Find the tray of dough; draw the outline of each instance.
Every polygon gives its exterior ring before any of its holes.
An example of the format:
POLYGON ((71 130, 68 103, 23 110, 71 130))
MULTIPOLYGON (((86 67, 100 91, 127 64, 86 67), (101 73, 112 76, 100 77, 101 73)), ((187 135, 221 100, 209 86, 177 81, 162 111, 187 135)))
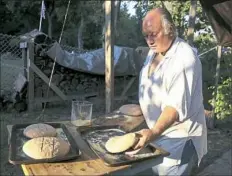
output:
POLYGON ((74 159, 78 158, 81 154, 81 152, 75 142, 73 138, 64 124, 58 123, 39 123, 37 124, 17 124, 12 126, 11 136, 9 142, 9 162, 15 165, 18 164, 26 164, 47 163, 65 161, 74 159))
POLYGON ((141 161, 152 158, 169 155, 169 153, 164 150, 160 148, 158 148, 152 145, 149 145, 142 150, 138 153, 132 156, 124 154, 126 153, 124 152, 132 151, 132 149, 129 149, 123 152, 117 153, 110 153, 106 148, 106 142, 112 137, 124 135, 127 133, 119 126, 115 125, 116 126, 99 126, 86 128, 82 130, 80 130, 80 133, 83 139, 87 142, 90 147, 99 158, 108 166, 117 166, 130 164, 136 162, 141 161))

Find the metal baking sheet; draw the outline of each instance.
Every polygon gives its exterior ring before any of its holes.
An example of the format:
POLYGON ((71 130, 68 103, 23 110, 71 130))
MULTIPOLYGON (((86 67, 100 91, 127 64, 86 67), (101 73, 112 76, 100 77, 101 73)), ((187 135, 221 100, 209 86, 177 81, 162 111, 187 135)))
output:
POLYGON ((25 136, 24 136, 23 132, 26 127, 33 124, 17 124, 12 126, 11 136, 9 146, 9 162, 15 165, 18 164, 30 164, 41 163, 56 162, 74 159, 80 156, 81 152, 75 142, 65 125, 60 123, 44 123, 52 126, 56 129, 57 133, 57 137, 61 138, 70 144, 70 150, 68 154, 65 155, 67 156, 62 157, 58 157, 50 159, 35 159, 31 158, 24 153, 22 149, 24 144, 29 140, 31 139, 25 136))
POLYGON ((105 148, 105 144, 106 142, 110 137, 124 135, 126 132, 119 126, 100 126, 98 127, 92 127, 88 129, 87 128, 83 130, 80 131, 81 134, 83 139, 87 142, 90 147, 100 159, 102 159, 107 166, 116 166, 130 164, 135 162, 142 161, 147 159, 154 158, 162 156, 166 156, 170 154, 162 149, 149 145, 138 153, 132 157, 124 154, 126 153, 124 152, 116 154, 109 153, 105 148))

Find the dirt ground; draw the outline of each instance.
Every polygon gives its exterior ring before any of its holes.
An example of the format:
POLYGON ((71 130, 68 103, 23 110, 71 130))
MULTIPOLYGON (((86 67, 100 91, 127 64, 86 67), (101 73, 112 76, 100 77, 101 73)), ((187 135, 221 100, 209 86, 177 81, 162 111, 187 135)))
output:
MULTIPOLYGON (((10 124, 27 123, 31 123, 40 122, 36 118, 41 114, 41 110, 30 113, 26 112, 20 113, 14 113, 16 112, 8 113, 4 113, 0 112, 1 128, 1 152, 0 156, 1 164, 1 168, 0 175, 10 175, 17 176, 20 174, 16 174, 16 167, 8 162, 8 153, 9 149, 8 144, 8 134, 6 126, 10 124)), ((216 129, 212 130, 208 130, 208 154, 204 158, 199 168, 194 172, 197 173, 202 171, 205 167, 209 165, 226 151, 231 148, 232 140, 232 123, 228 123, 225 125, 219 125, 216 129)), ((61 106, 54 108, 49 108, 45 111, 44 116, 45 121, 51 121, 70 120, 70 106, 61 106)), ((94 104, 93 109, 93 118, 96 118, 104 113, 104 106, 100 106, 98 105, 105 102, 97 103, 99 104, 94 104)), ((124 103, 119 101, 116 105, 116 109, 124 103)))

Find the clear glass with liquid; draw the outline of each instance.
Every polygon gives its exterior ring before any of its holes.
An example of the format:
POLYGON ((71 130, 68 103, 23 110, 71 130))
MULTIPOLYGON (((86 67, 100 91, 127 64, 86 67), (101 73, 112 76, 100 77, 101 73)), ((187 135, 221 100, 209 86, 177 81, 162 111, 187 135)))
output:
POLYGON ((87 101, 78 101, 74 100, 76 101, 72 101, 72 105, 71 118, 71 123, 76 126, 91 126, 92 116, 92 103, 87 101))

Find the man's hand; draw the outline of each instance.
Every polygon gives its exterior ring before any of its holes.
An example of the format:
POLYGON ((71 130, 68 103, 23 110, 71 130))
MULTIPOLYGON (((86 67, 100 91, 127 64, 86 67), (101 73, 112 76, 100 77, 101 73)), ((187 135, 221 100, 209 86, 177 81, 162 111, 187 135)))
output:
POLYGON ((152 129, 143 129, 135 133, 138 134, 139 140, 137 144, 133 147, 134 151, 130 152, 126 152, 126 154, 131 155, 138 153, 142 148, 146 147, 146 145, 158 138, 164 131, 177 121, 178 121, 179 116, 177 110, 172 107, 165 107, 163 112, 161 114, 156 123, 152 129))
POLYGON ((156 139, 158 137, 168 128, 173 124, 174 124, 174 122, 178 121, 179 115, 178 117, 178 112, 172 107, 165 107, 163 112, 161 114, 156 123, 152 129, 144 129, 140 131, 137 132, 137 133, 140 138, 139 137, 139 142, 136 144, 134 148, 135 150, 141 148, 145 147, 148 144, 152 141, 156 139))
POLYGON ((150 143, 153 139, 155 139, 154 135, 153 134, 152 130, 148 129, 143 129, 141 130, 137 132, 136 131, 136 135, 139 139, 137 143, 133 148, 132 146, 133 150, 134 151, 128 151, 124 154, 131 156, 135 155, 136 154, 141 150, 146 147, 146 145, 150 143))
POLYGON ((137 133, 139 137, 139 141, 138 142, 133 148, 134 148, 134 150, 145 147, 145 146, 151 142, 151 141, 155 139, 155 135, 153 133, 151 129, 143 129, 137 132, 135 133, 137 133))

